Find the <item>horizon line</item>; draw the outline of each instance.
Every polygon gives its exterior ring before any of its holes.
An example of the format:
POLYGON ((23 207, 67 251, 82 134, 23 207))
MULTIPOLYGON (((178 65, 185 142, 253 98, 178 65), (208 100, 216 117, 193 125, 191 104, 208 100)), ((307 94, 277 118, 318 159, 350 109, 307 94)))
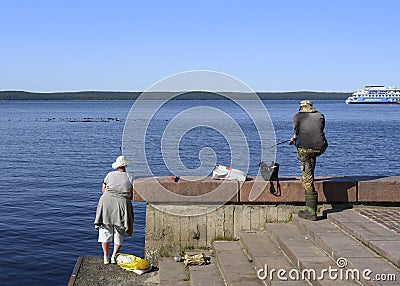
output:
MULTIPOLYGON (((105 93, 109 92, 116 93, 143 93, 147 91, 126 91, 104 90, 90 90, 68 91, 38 91, 16 90, 0 90, 0 92, 21 92, 30 93, 45 94, 68 93, 73 93, 96 92, 100 92, 105 93)), ((302 90, 298 90, 294 91, 253 91, 256 93, 297 93, 301 92, 320 93, 352 93, 355 91, 322 91, 302 90)), ((220 92, 229 93, 249 93, 251 92, 231 91, 216 91, 196 90, 191 90, 187 91, 151 91, 149 92, 166 93, 175 93, 202 92, 216 93, 220 92)))

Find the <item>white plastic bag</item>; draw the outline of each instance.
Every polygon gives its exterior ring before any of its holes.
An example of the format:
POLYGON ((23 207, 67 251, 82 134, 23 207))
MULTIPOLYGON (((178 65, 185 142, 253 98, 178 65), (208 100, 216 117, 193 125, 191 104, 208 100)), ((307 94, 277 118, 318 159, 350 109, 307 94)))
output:
POLYGON ((212 177, 213 179, 217 179, 224 180, 224 179, 229 180, 237 180, 242 182, 246 180, 246 176, 244 172, 239 170, 224 166, 220 165, 216 165, 213 171, 212 177))

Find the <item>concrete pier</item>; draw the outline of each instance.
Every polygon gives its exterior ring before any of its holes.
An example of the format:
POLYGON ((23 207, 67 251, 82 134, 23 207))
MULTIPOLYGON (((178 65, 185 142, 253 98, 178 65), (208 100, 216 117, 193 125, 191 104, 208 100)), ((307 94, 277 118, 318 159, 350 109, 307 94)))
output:
MULTIPOLYGON (((149 201, 146 212, 146 233, 145 254, 148 259, 155 261, 161 256, 177 255, 181 250, 187 249, 212 247, 212 243, 216 238, 230 240, 239 238, 239 233, 245 231, 265 231, 265 223, 276 222, 290 222, 293 216, 304 204, 304 192, 299 177, 282 177, 279 182, 266 182, 259 178, 250 177, 248 181, 241 183, 234 181, 220 181, 209 178, 198 180, 181 178, 177 183, 167 177, 141 179, 135 182, 135 201, 149 201), (218 188, 218 194, 207 197, 207 194, 214 192, 218 188)), ((400 177, 316 177, 315 188, 319 195, 319 201, 320 207, 341 204, 349 207, 360 204, 381 204, 393 205, 400 203, 400 177)))
MULTIPOLYGON (((257 273, 267 262, 270 267, 302 270, 312 268, 319 271, 335 264, 337 259, 343 256, 352 268, 362 269, 369 268, 390 278, 392 283, 365 280, 347 282, 342 285, 399 285, 400 277, 399 265, 400 257, 400 176, 395 177, 316 177, 315 188, 319 195, 319 218, 317 223, 299 219, 295 213, 304 206, 304 194, 299 177, 282 177, 279 182, 268 183, 254 176, 245 182, 212 180, 211 178, 181 178, 176 182, 168 177, 138 179, 135 183, 135 201, 147 201, 145 255, 148 260, 158 266, 157 277, 151 274, 151 280, 141 280, 146 285, 222 285, 221 280, 227 285, 241 285, 245 281, 252 285, 281 285, 282 281, 257 278, 257 273), (173 261, 172 257, 190 251, 201 252, 211 249, 212 263, 206 268, 193 266, 185 270, 182 264, 173 261), (169 269, 174 269, 182 275, 171 276, 169 269), (229 258, 230 251, 235 254, 235 261, 229 258), (214 273, 211 280, 207 280, 207 273, 214 273), (194 276, 190 280, 190 271, 194 276)), ((101 285, 86 280, 92 277, 83 265, 89 265, 90 258, 79 258, 69 285, 79 280, 82 285, 101 285)), ((333 281, 317 281, 310 279, 306 281, 285 281, 291 285, 334 285, 333 281)), ((97 265, 96 272, 102 272, 101 268, 106 266, 97 265)), ((125 281, 115 285, 127 285, 130 283, 125 281)), ((131 282, 138 281, 136 277, 131 277, 131 282)))

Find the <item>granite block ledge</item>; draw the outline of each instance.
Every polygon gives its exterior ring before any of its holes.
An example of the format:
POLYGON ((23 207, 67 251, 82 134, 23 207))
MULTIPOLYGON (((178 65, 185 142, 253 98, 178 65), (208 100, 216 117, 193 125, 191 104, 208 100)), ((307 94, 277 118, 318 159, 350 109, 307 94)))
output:
MULTIPOLYGON (((161 177, 141 178, 134 181, 134 200, 138 202, 161 203, 180 203, 184 204, 191 203, 205 204, 210 203, 234 203, 238 204, 259 203, 287 204, 304 202, 304 192, 301 183, 301 177, 281 177, 279 182, 266 182, 260 177, 251 177, 245 182, 222 180, 215 180, 210 177, 203 178, 197 177, 182 177, 176 182, 169 177, 161 177)), ((315 177, 315 188, 319 195, 319 203, 395 203, 400 202, 400 176, 387 177, 349 176, 342 177, 315 177)))

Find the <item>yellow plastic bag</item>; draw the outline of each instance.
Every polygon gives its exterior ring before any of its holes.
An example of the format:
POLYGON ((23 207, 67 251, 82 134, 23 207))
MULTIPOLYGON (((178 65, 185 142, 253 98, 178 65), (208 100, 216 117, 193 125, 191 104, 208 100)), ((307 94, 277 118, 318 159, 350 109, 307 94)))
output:
POLYGON ((148 261, 139 257, 129 254, 125 254, 119 253, 116 259, 117 264, 123 269, 130 271, 141 270, 147 270, 151 269, 151 266, 148 261))

